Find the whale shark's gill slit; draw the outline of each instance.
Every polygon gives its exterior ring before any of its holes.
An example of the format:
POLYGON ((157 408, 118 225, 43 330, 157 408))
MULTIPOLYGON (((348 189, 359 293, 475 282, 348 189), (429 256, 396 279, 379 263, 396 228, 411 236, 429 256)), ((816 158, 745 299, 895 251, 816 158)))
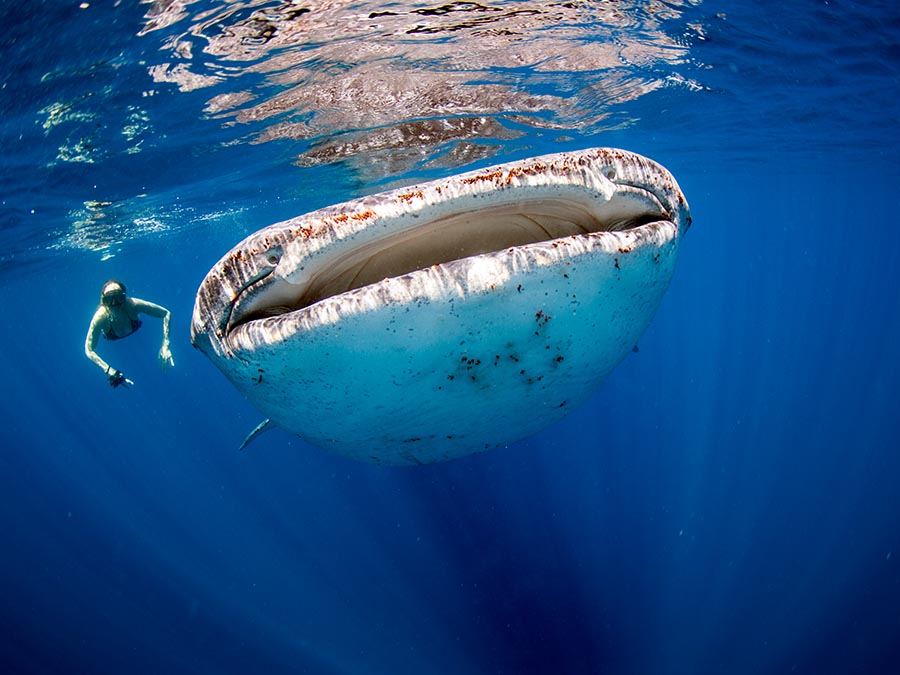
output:
POLYGON ((281 285, 277 301, 266 302, 264 298, 257 298, 252 309, 232 322, 231 329, 254 320, 283 314, 305 308, 327 298, 432 266, 516 247, 567 237, 607 231, 623 231, 669 218, 655 199, 645 194, 639 197, 618 195, 600 204, 561 199, 523 200, 512 205, 462 212, 434 220, 360 247, 347 247, 323 259, 316 270, 300 285, 293 300, 285 303, 285 286, 281 285))

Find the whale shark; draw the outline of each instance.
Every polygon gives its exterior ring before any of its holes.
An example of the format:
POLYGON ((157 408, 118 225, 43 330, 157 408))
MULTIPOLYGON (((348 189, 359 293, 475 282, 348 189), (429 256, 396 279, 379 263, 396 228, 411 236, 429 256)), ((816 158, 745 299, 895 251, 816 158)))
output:
POLYGON ((671 172, 649 158, 617 148, 592 148, 525 159, 358 198, 266 227, 246 237, 214 265, 198 288, 191 324, 191 340, 270 422, 314 445, 357 460, 392 465, 417 465, 449 460, 507 444, 549 427, 586 399, 621 360, 632 351, 654 315, 672 277, 680 244, 691 223, 690 207, 671 172))

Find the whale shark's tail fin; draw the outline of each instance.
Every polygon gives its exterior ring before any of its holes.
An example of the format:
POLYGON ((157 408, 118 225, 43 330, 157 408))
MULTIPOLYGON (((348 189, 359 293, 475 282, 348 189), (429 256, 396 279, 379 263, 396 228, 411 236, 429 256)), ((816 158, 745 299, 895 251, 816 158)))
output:
POLYGON ((269 427, 270 419, 267 418, 255 427, 245 438, 239 447, 239 450, 243 450, 248 444, 269 427))

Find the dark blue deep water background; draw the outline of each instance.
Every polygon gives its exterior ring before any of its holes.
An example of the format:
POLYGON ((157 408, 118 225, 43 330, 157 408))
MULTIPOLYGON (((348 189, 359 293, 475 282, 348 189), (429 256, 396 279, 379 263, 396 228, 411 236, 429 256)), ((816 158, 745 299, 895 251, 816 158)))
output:
MULTIPOLYGON (((228 79, 254 62, 203 59, 204 36, 227 33, 223 21, 192 34, 194 72, 224 75, 209 88, 192 88, 152 76, 156 65, 173 62, 172 41, 209 12, 233 5, 232 24, 258 9, 285 14, 288 4, 200 2, 171 25, 146 31, 149 15, 170 3, 0 2, 0 298, 3 304, 0 478, 0 671, 12 673, 582 673, 673 674, 900 673, 900 10, 891 2, 635 2, 612 36, 615 44, 664 44, 662 55, 532 79, 529 66, 479 71, 522 90, 578 102, 524 120, 513 115, 519 100, 486 111, 514 133, 439 141, 416 149, 358 144, 334 161, 309 160, 311 149, 365 125, 339 117, 305 136, 262 138, 267 123, 315 119, 318 110, 282 111, 265 121, 224 119, 210 111, 210 99, 241 89, 264 101, 276 97, 259 72, 228 79), (348 461, 274 430, 240 453, 235 447, 261 417, 188 341, 194 293, 209 267, 238 240, 263 225, 375 190, 509 159, 593 145, 619 146, 656 158, 676 175, 694 211, 675 277, 645 337, 588 402, 554 427, 511 446, 442 465, 398 470, 348 461), (113 391, 83 353, 84 336, 103 280, 121 277, 133 293, 172 309, 173 371, 158 369, 159 323, 151 320, 131 339, 99 347, 137 386, 113 391), (483 149, 473 160, 452 160, 452 147, 483 149)), ((310 3, 304 20, 316 21, 317 5, 343 5, 337 15, 372 11, 360 3, 310 3)), ((452 3, 424 17, 487 12, 473 3, 452 3)), ((486 38, 464 26, 433 47, 486 38)), ((577 29, 606 41, 601 19, 577 29)))

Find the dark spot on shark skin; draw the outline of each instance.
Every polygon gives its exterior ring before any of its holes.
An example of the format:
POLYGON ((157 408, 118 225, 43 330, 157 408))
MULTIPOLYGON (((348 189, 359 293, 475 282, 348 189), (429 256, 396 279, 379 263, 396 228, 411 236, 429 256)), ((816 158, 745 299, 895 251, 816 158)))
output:
MULTIPOLYGON (((539 309, 535 314, 535 320, 537 323, 539 328, 544 327, 549 322, 552 317, 549 315, 544 313, 542 309, 539 309)), ((540 334, 539 331, 534 331, 534 335, 538 336, 540 334)))

